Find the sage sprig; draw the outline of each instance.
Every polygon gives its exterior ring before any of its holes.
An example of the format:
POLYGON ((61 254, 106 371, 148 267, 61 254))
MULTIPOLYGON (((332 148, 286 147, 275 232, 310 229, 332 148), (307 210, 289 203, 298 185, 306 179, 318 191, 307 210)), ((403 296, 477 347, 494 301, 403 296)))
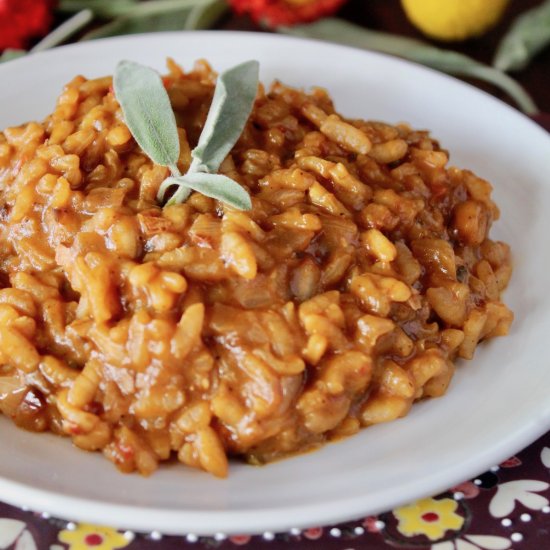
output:
POLYGON ((221 201, 238 209, 246 210, 251 208, 251 200, 247 191, 230 177, 215 173, 224 159, 238 140, 250 115, 258 87, 259 75, 259 65, 257 61, 249 61, 236 66, 219 75, 209 113, 197 146, 192 152, 192 163, 186 174, 182 175, 177 167, 180 150, 175 116, 167 93, 157 72, 145 66, 129 61, 121 61, 116 68, 114 79, 114 90, 121 107, 126 124, 142 150, 157 164, 168 167, 172 173, 161 185, 157 197, 160 202, 164 202, 167 192, 175 187, 177 188, 166 204, 172 204, 185 201, 193 190, 221 201))
POLYGON ((192 170, 211 172, 217 171, 220 165, 242 133, 247 120, 250 115, 257 91, 259 66, 257 62, 247 62, 232 68, 221 74, 218 78, 211 106, 202 132, 197 145, 192 152, 192 170))
POLYGON ((526 67, 532 58, 550 44, 550 0, 547 1, 525 12, 516 19, 509 30, 500 43, 493 63, 496 68, 503 71, 513 71, 520 70, 526 67))
POLYGON ((168 204, 181 202, 187 198, 190 190, 198 191, 202 194, 216 199, 231 205, 241 210, 248 210, 252 208, 250 196, 244 188, 232 179, 222 174, 213 174, 202 172, 189 172, 182 176, 167 178, 163 184, 164 188, 161 193, 161 197, 163 197, 167 189, 175 184, 178 188, 174 194, 168 202, 168 204))
POLYGON ((277 31, 291 35, 312 38, 344 44, 364 49, 377 51, 401 57, 453 75, 478 79, 491 83, 506 92, 526 114, 534 114, 538 112, 538 108, 527 92, 523 89, 519 83, 504 73, 490 66, 486 65, 460 53, 435 47, 423 41, 367 29, 340 19, 332 18, 326 18, 311 24, 288 27, 279 27, 277 31))
POLYGON ((170 101, 159 74, 155 71, 140 64, 129 61, 121 61, 117 67, 113 80, 115 94, 123 113, 126 124, 141 149, 157 164, 169 167, 173 175, 180 175, 176 165, 179 157, 180 148, 175 117, 170 101))

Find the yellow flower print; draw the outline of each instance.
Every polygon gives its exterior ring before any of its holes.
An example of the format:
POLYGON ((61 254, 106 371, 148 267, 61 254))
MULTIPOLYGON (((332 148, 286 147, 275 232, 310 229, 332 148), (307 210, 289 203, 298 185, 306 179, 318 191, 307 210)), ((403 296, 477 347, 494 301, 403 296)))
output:
POLYGON ((59 541, 68 545, 68 550, 114 550, 126 547, 132 541, 112 528, 97 526, 89 524, 77 524, 76 528, 72 530, 65 529, 60 532, 58 537, 59 541))
POLYGON ((457 531, 461 529, 464 523, 464 518, 455 513, 458 506, 456 501, 446 498, 436 500, 432 498, 426 498, 409 505, 394 510, 393 513, 398 520, 397 528, 399 532, 408 537, 413 537, 417 535, 424 535, 432 541, 436 541, 444 537, 447 530, 457 531))

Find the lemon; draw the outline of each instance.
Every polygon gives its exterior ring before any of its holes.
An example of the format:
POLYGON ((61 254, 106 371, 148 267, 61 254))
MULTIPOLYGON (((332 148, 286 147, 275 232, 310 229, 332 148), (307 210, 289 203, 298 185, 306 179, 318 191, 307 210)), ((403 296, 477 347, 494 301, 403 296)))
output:
POLYGON ((458 41, 481 35, 499 21, 510 0, 401 0, 402 5, 410 21, 425 34, 436 39, 447 41, 458 41))

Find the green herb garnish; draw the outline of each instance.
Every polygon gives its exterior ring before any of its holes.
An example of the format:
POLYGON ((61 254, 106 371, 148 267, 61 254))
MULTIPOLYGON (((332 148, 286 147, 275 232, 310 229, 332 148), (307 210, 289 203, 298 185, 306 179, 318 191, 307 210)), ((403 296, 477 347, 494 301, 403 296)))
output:
POLYGON ((174 185, 179 186, 177 190, 168 202, 168 204, 173 204, 183 202, 188 196, 191 190, 197 191, 205 195, 221 201, 241 210, 247 210, 251 209, 251 201, 248 192, 240 185, 232 179, 222 174, 214 174, 203 172, 193 172, 189 171, 185 175, 178 177, 169 177, 163 182, 159 197, 162 202, 165 192, 170 186, 174 185))
POLYGON ((169 167, 173 174, 180 175, 176 166, 179 156, 180 148, 175 116, 171 106, 170 101, 159 74, 155 71, 142 65, 128 61, 122 61, 118 64, 114 77, 114 88, 116 97, 122 109, 125 121, 137 143, 146 154, 157 164, 169 167))
POLYGON ((494 66, 498 69, 504 71, 524 69, 532 58, 550 44, 550 0, 527 11, 518 17, 500 44, 495 57, 494 66))
POLYGON ((220 165, 240 136, 252 109, 257 90, 259 65, 256 61, 251 61, 239 65, 221 74, 218 78, 210 110, 197 146, 192 152, 192 169, 202 171, 213 172, 217 171, 220 165))
POLYGON ((118 63, 114 78, 115 95, 121 106, 126 124, 143 151, 157 164, 169 167, 171 174, 160 186, 158 200, 163 202, 168 190, 176 185, 176 190, 167 203, 172 204, 185 201, 193 190, 221 201, 238 209, 247 210, 251 208, 251 199, 246 190, 236 182, 226 176, 215 173, 242 133, 252 109, 258 86, 259 65, 257 61, 248 61, 226 71, 219 76, 205 125, 197 146, 192 152, 192 163, 186 174, 182 175, 176 167, 180 151, 175 117, 166 91, 159 74, 150 68, 128 61, 118 63))

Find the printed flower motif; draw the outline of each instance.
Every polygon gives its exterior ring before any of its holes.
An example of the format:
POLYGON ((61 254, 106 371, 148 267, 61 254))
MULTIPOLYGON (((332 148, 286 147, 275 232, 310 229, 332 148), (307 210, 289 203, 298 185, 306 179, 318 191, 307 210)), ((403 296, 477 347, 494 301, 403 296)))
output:
POLYGON ((47 33, 52 20, 51 10, 52 0, 0 0, 0 50, 9 48, 20 49, 24 48, 27 44, 30 38, 41 36, 47 33))
POLYGON ((482 535, 467 535, 462 539, 457 539, 453 541, 446 541, 432 545, 431 550, 508 550, 511 546, 511 541, 506 538, 498 536, 482 535))
POLYGON ((237 14, 248 14, 255 22, 265 24, 271 27, 286 25, 292 25, 309 22, 334 13, 344 4, 346 0, 229 0, 229 3, 237 14))
POLYGON ((363 519, 362 525, 366 528, 368 532, 373 533, 380 533, 381 531, 380 525, 381 525, 379 518, 375 516, 369 516, 363 519))
POLYGON ((25 522, 11 519, 7 518, 2 518, 0 521, 0 549, 9 548, 20 536, 24 530, 26 526, 25 522))
POLYGON ((309 528, 303 531, 303 533, 302 533, 304 537, 310 540, 316 540, 322 537, 323 533, 323 528, 319 527, 312 527, 314 528, 309 528))
POLYGON ((480 491, 479 487, 472 482, 468 481, 460 484, 450 489, 453 492, 461 492, 464 496, 464 498, 469 499, 473 499, 479 495, 480 491))
POLYGON ((550 468, 550 448, 545 446, 541 452, 541 460, 543 464, 546 468, 550 468))
POLYGON ((28 530, 24 530, 18 539, 16 544, 14 550, 38 550, 34 538, 28 530))
POLYGON ((464 523, 464 518, 455 513, 458 506, 457 502, 449 498, 445 498, 438 500, 431 498, 427 498, 417 501, 410 505, 396 509, 392 512, 398 520, 397 530, 402 534, 408 537, 413 537, 417 535, 423 535, 433 541, 436 541, 442 538, 448 530, 455 531, 459 531, 462 527, 464 523))
POLYGON ((501 463, 500 466, 503 468, 512 468, 516 467, 521 466, 522 462, 518 457, 514 456, 510 458, 501 463))
POLYGON ((493 517, 502 518, 511 514, 514 510, 516 501, 533 510, 540 510, 549 504, 548 499, 535 493, 546 490, 550 487, 548 483, 536 480, 518 480, 503 483, 498 486, 497 491, 491 500, 489 507, 489 511, 493 517))
POLYGON ((475 484, 481 489, 487 490, 492 489, 498 485, 499 481, 499 477, 493 471, 488 471, 476 477, 475 484))
POLYGON ((131 541, 115 530, 108 527, 103 527, 87 524, 78 524, 75 530, 62 530, 58 537, 59 541, 68 545, 68 550, 114 550, 123 548, 129 545, 131 541))
POLYGON ((234 535, 229 537, 229 540, 234 544, 240 546, 246 545, 247 544, 251 541, 252 537, 248 535, 234 535))

